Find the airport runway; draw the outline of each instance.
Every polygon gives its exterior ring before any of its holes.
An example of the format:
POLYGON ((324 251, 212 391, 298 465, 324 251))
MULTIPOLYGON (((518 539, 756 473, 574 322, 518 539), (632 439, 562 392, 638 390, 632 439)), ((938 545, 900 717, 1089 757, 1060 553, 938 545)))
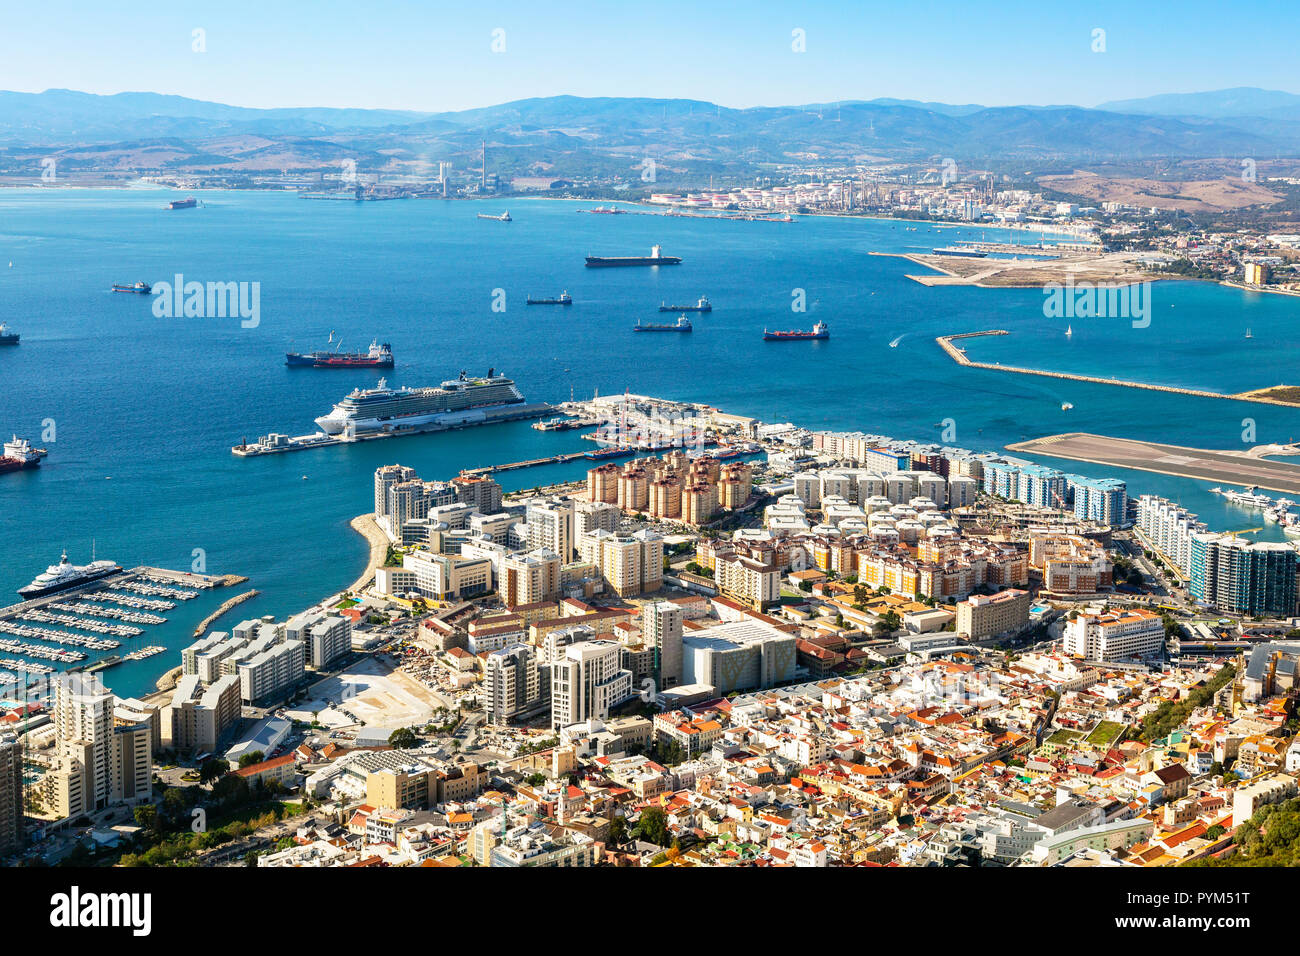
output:
POLYGON ((1242 485, 1291 494, 1300 494, 1300 465, 1267 460, 1240 452, 1198 449, 1082 433, 1067 433, 1006 445, 1007 450, 1145 471, 1212 482, 1224 486, 1242 485))

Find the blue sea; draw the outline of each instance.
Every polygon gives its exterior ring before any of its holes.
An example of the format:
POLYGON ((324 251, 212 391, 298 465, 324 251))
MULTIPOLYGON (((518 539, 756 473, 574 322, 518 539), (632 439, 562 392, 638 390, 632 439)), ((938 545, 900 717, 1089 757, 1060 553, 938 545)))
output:
MULTIPOLYGON (((231 445, 274 431, 303 434, 351 388, 375 384, 378 371, 290 369, 282 364, 285 350, 323 347, 330 335, 361 351, 375 338, 391 343, 398 362, 389 384, 427 385, 494 366, 514 378, 528 399, 551 401, 624 391, 705 402, 767 420, 929 439, 951 417, 961 446, 988 451, 1025 438, 1076 430, 1225 449, 1300 437, 1300 411, 957 367, 933 342, 940 335, 995 327, 1013 334, 963 342, 974 359, 1231 392, 1296 380, 1298 300, 1185 281, 1155 284, 1149 328, 1121 319, 1064 320, 1044 318, 1042 291, 923 287, 905 276, 925 270, 907 261, 870 252, 920 252, 961 239, 1020 237, 1026 234, 865 219, 805 217, 792 224, 580 214, 592 204, 548 200, 319 202, 271 192, 200 192, 201 209, 168 212, 166 190, 0 190, 0 317, 23 335, 19 348, 0 350, 0 432, 24 435, 51 451, 41 469, 0 477, 0 591, 10 595, 67 549, 70 559, 111 558, 123 564, 189 569, 199 548, 209 572, 246 574, 261 594, 223 619, 220 628, 257 614, 288 615, 351 583, 366 564, 367 546, 347 522, 371 508, 373 469, 397 461, 430 478, 450 477, 461 469, 585 448, 576 432, 545 434, 520 423, 251 459, 233 457, 231 445), (149 297, 110 293, 112 283, 169 281, 179 272, 187 281, 260 283, 260 323, 244 329, 238 318, 156 318, 149 297), (659 303, 693 301, 702 294, 715 304, 690 335, 635 335, 636 320, 655 320, 659 303), (684 263, 655 269, 587 270, 584 255, 645 255, 655 243, 684 263), (764 343, 763 328, 809 327, 820 319, 831 328, 829 341, 764 343), (568 290, 576 301, 570 308, 525 307, 524 298, 568 290), (511 224, 476 219, 508 207, 511 224), (1243 441, 1246 418, 1254 420, 1255 440, 1243 441)), ((1206 483, 1042 459, 1066 470, 1124 477, 1132 494, 1151 492, 1179 498, 1216 529, 1251 527, 1261 522, 1208 494, 1206 483)), ((142 640, 181 648, 199 619, 240 588, 205 595, 177 610, 142 640)), ((118 694, 146 693, 176 653, 108 669, 104 679, 118 694)), ((503 473, 507 491, 579 476, 584 463, 503 473)))

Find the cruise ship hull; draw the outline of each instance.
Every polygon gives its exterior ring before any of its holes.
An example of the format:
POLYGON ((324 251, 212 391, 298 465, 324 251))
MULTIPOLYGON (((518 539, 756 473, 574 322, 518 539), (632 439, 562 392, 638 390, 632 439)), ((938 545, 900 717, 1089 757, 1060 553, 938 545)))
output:
POLYGON ((123 571, 119 566, 99 571, 93 572, 46 587, 35 587, 31 585, 18 589, 17 593, 25 600, 31 600, 72 589, 123 571))
POLYGON ((512 420, 540 417, 553 411, 552 406, 542 403, 515 402, 504 404, 442 412, 405 415, 386 418, 345 418, 332 414, 315 419, 316 424, 328 435, 362 437, 445 430, 512 420), (352 427, 349 433, 349 422, 352 427))

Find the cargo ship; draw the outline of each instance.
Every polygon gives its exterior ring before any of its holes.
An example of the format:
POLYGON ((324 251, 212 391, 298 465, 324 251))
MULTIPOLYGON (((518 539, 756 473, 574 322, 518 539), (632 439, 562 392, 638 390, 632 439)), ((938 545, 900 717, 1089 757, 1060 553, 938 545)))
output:
POLYGON ((186 198, 169 202, 166 208, 169 210, 176 210, 196 208, 198 204, 196 199, 191 196, 186 198))
POLYGON ((483 220, 489 220, 505 222, 510 222, 513 220, 507 210, 499 215, 494 215, 479 213, 476 218, 483 220))
POLYGON ((830 338, 828 328, 825 323, 818 321, 811 330, 764 331, 764 341, 817 340, 822 340, 830 338))
POLYGON ((49 453, 44 449, 33 448, 27 440, 13 436, 12 440, 3 444, 3 455, 0 455, 0 474, 39 467, 41 461, 49 453))
POLYGON ((149 283, 143 281, 139 281, 132 284, 119 284, 115 283, 112 288, 113 292, 145 294, 150 294, 153 290, 149 283))
POLYGON ((693 327, 690 319, 685 315, 680 316, 675 324, 654 324, 644 325, 639 321, 632 331, 641 332, 682 332, 689 333, 693 331, 693 327))
POLYGON ((536 430, 543 431, 559 431, 570 430, 584 427, 585 423, 578 419, 554 418, 534 423, 531 427, 536 430))
POLYGON ((443 382, 440 387, 389 388, 383 378, 374 389, 354 389, 328 413, 314 420, 326 435, 352 438, 417 430, 425 431, 451 428, 541 414, 551 410, 551 405, 529 405, 512 380, 490 369, 486 377, 470 377, 462 370, 458 379, 443 382), (510 414, 496 414, 497 410, 510 414))
POLYGON ((937 255, 977 258, 983 258, 987 257, 988 253, 984 251, 972 248, 955 246, 933 248, 933 253, 937 255))
POLYGON ((10 331, 7 325, 0 323, 0 346, 14 346, 19 345, 20 337, 19 333, 10 331))
POLYGON ((529 297, 525 300, 527 305, 555 305, 568 306, 572 304, 573 299, 565 290, 558 298, 537 298, 529 297))
POLYGON ((294 367, 338 368, 392 368, 395 364, 389 343, 379 344, 373 340, 367 353, 350 353, 339 351, 317 351, 305 354, 293 352, 286 353, 286 365, 294 367))
POLYGON ((85 566, 75 566, 70 563, 65 550, 59 564, 48 567, 46 571, 39 575, 28 585, 19 589, 17 593, 25 600, 30 600, 76 587, 121 571, 121 567, 114 562, 104 560, 94 561, 85 566))
POLYGON ((650 266, 681 264, 681 257, 662 255, 661 245, 653 245, 650 256, 632 257, 609 257, 587 256, 585 263, 587 267, 607 267, 650 266))
POLYGON ((584 458, 596 461, 629 456, 636 454, 636 449, 625 447, 620 447, 616 446, 597 450, 584 452, 584 458))
POLYGON ((694 312, 707 313, 712 311, 712 307, 707 298, 702 295, 695 305, 669 305, 661 303, 659 310, 661 312, 677 312, 681 313, 690 312, 694 312))

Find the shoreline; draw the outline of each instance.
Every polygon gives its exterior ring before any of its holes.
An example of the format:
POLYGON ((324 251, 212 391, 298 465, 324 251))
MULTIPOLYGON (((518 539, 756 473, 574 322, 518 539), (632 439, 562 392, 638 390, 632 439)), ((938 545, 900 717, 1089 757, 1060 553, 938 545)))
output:
POLYGON ((370 551, 367 566, 360 577, 344 591, 359 592, 374 579, 376 571, 384 564, 390 544, 389 540, 376 523, 373 514, 363 514, 355 517, 349 522, 349 526, 369 543, 370 551))

